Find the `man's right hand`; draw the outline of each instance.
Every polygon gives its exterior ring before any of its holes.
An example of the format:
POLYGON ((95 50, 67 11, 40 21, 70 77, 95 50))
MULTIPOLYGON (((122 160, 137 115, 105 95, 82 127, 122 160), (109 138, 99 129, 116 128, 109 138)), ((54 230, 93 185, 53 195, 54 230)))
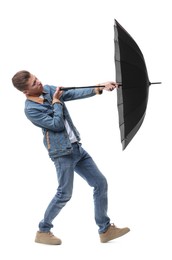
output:
POLYGON ((57 87, 55 92, 53 96, 52 104, 57 103, 62 104, 60 100, 60 98, 62 95, 63 92, 60 88, 62 87, 57 87))
POLYGON ((57 87, 55 92, 53 96, 53 99, 57 99, 60 100, 60 96, 61 98, 63 91, 59 88, 61 87, 57 87))

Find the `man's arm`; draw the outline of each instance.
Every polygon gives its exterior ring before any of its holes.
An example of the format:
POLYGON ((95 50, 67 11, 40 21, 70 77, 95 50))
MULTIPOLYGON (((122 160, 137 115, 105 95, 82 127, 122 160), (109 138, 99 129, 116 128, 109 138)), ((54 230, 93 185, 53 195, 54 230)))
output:
POLYGON ((35 125, 42 128, 48 129, 55 132, 59 132, 64 130, 65 128, 63 114, 63 109, 62 104, 58 102, 54 102, 52 111, 47 111, 36 106, 31 106, 28 104, 25 109, 25 113, 28 119, 35 125))
MULTIPOLYGON (((103 90, 111 91, 115 89, 116 88, 118 88, 118 84, 114 82, 104 82, 106 83, 102 83, 94 86, 96 87, 94 88, 85 87, 79 88, 80 87, 74 89, 68 90, 67 91, 63 91, 63 94, 62 97, 64 101, 68 101, 73 100, 86 98, 91 97, 97 94, 102 94, 103 90)), ((62 88, 62 91, 63 89, 65 90, 65 88, 62 88)))

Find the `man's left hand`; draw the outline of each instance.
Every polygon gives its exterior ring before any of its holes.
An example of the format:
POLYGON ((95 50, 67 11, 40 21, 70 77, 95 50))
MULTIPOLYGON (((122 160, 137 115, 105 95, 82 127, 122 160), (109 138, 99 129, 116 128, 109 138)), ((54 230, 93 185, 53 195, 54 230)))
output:
POLYGON ((106 87, 102 87, 102 90, 112 91, 116 88, 118 88, 118 84, 114 82, 107 82, 99 84, 100 88, 101 86, 105 86, 106 87))

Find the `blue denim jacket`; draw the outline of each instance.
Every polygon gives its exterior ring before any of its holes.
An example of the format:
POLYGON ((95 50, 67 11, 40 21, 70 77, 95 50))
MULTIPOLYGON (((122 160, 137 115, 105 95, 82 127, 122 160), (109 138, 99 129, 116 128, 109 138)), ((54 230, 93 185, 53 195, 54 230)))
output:
POLYGON ((64 120, 65 119, 67 120, 69 125, 73 131, 78 141, 80 141, 80 137, 79 133, 74 125, 67 109, 64 102, 67 101, 73 100, 90 97, 95 95, 96 93, 95 89, 89 88, 73 90, 64 91, 60 99, 61 104, 58 103, 52 104, 53 95, 57 87, 53 86, 45 85, 44 88, 43 98, 37 97, 28 96, 25 103, 25 113, 28 119, 35 125, 42 128, 43 136, 43 140, 44 144, 48 151, 50 158, 53 158, 69 154, 72 152, 72 146, 70 141, 65 127, 64 120))

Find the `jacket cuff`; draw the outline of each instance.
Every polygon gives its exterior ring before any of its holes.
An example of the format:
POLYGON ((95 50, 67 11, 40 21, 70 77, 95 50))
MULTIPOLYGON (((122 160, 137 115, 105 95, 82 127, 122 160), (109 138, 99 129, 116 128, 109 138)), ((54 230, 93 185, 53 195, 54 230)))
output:
POLYGON ((52 101, 52 104, 58 103, 62 105, 62 103, 59 99, 55 99, 55 97, 52 101))

